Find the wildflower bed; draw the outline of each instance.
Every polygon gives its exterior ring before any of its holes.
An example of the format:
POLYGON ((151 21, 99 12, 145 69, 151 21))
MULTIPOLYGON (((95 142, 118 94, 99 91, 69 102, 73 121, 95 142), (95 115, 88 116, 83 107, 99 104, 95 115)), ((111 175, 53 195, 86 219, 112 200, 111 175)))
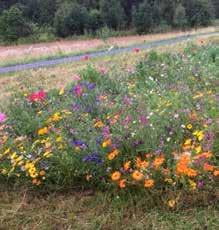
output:
MULTIPOLYGON (((218 46, 212 45, 198 47, 190 44, 182 53, 172 54, 151 52, 135 66, 119 74, 115 72, 110 72, 105 68, 98 69, 90 65, 76 76, 70 85, 61 89, 56 89, 46 92, 42 89, 35 89, 16 94, 11 100, 11 104, 6 111, 0 113, 0 177, 1 183, 14 183, 19 186, 23 184, 40 188, 57 186, 67 188, 78 186, 125 190, 134 189, 152 191, 174 191, 178 190, 195 191, 211 191, 216 189, 216 184, 219 173, 218 158, 219 143, 217 137, 218 114, 217 79, 219 73, 218 68, 218 46)), ((174 207, 177 199, 168 200, 169 207, 174 207)))

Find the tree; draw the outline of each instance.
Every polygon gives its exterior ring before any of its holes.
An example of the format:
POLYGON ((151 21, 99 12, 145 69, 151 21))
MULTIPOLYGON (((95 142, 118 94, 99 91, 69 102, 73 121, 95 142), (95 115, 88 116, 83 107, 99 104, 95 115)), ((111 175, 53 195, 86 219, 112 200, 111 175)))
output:
POLYGON ((20 10, 18 6, 13 6, 7 10, 4 10, 1 16, 0 17, 0 34, 3 40, 6 41, 14 41, 22 37, 24 37, 29 35, 34 32, 33 31, 32 25, 30 24, 24 16, 24 15, 21 9, 20 10))
POLYGON ((104 24, 111 28, 115 29, 119 29, 123 26, 124 22, 124 12, 119 0, 102 0, 100 3, 100 9, 102 17, 104 24))
POLYGON ((187 25, 186 12, 185 8, 182 4, 178 4, 175 10, 173 20, 173 25, 176 27, 183 28, 187 25))
POLYGON ((88 31, 91 31, 92 33, 94 32, 103 26, 103 23, 100 11, 96 9, 92 9, 89 13, 89 18, 87 26, 88 31))
POLYGON ((76 3, 63 3, 57 11, 55 15, 54 24, 55 29, 58 36, 65 37, 76 34, 83 34, 85 29, 86 29, 88 22, 88 12, 86 8, 76 3))
POLYGON ((186 14, 189 26, 193 27, 198 26, 206 26, 210 24, 214 16, 214 11, 212 3, 210 0, 184 0, 185 10, 186 8, 186 14))
POLYGON ((159 10, 157 6, 154 2, 147 0, 144 1, 144 2, 139 5, 139 7, 133 9, 133 25, 135 26, 136 30, 138 33, 142 33, 146 32, 147 33, 152 31, 153 29, 153 27, 157 26, 160 22, 159 10))

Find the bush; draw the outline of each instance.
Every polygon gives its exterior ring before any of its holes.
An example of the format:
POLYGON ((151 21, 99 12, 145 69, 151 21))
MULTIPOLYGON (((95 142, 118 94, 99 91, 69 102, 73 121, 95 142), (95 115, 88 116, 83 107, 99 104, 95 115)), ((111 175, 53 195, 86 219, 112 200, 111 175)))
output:
POLYGON ((100 9, 102 17, 104 24, 110 28, 117 29, 121 29, 124 24, 124 12, 122 7, 121 6, 120 1, 114 0, 101 0, 100 5, 100 9))
POLYGON ((99 11, 95 9, 94 9, 90 11, 89 14, 88 21, 87 30, 92 32, 93 33, 99 29, 103 26, 103 22, 100 11, 99 11))
POLYGON ((189 26, 193 27, 200 26, 206 26, 210 24, 212 19, 213 19, 214 13, 212 2, 208 0, 185 0, 186 12, 188 22, 189 26))
POLYGON ((74 3, 65 3, 60 6, 61 7, 57 10, 54 21, 54 25, 56 32, 57 35, 62 37, 66 37, 72 35, 74 35, 83 34, 86 28, 87 28, 89 15, 88 16, 88 11, 82 6, 78 4, 74 3))
POLYGON ((32 34, 33 32, 33 24, 29 23, 27 19, 25 18, 23 13, 21 9, 20 10, 17 6, 13 6, 8 10, 4 10, 1 16, 0 17, 0 35, 2 39, 3 40, 7 42, 8 41, 15 41, 20 38, 23 37, 25 37, 32 34))
POLYGON ((217 129, 218 112, 216 95, 217 65, 215 61, 216 47, 210 46, 199 48, 193 45, 187 48, 182 54, 159 54, 152 52, 139 62, 132 72, 123 70, 122 74, 114 70, 110 74, 105 70, 89 66, 80 73, 80 79, 61 90, 52 90, 47 93, 42 90, 23 93, 15 97, 5 114, 0 112, 0 173, 2 181, 15 181, 20 184, 29 183, 38 186, 55 186, 68 187, 81 185, 102 188, 136 189, 140 190, 144 189, 150 193, 182 190, 193 191, 214 190, 219 173, 216 155, 218 150, 217 129))
POLYGON ((151 3, 149 0, 145 0, 144 2, 139 5, 139 7, 134 9, 133 12, 133 24, 136 29, 136 30, 138 33, 142 33, 147 32, 145 33, 151 32, 154 30, 152 29, 158 25, 159 25, 160 21, 159 15, 159 11, 156 4, 155 3, 151 3))
POLYGON ((186 14, 185 7, 181 4, 177 5, 177 6, 175 10, 173 20, 173 24, 175 27, 184 28, 185 28, 188 22, 187 23, 186 14))

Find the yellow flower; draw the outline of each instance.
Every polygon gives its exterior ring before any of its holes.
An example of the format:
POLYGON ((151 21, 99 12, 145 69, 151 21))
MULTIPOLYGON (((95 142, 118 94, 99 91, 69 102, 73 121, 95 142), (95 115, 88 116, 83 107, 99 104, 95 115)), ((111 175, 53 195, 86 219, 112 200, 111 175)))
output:
POLYGON ((111 175, 111 179, 114 181, 116 181, 120 179, 121 175, 122 174, 118 171, 116 171, 111 175))
POLYGON ((97 121, 96 123, 95 121, 94 127, 97 128, 102 128, 104 125, 105 124, 101 121, 97 121))
POLYGON ((106 139, 102 144, 102 147, 105 148, 112 145, 112 141, 110 139, 106 139))
POLYGON ((140 172, 137 170, 135 170, 132 174, 132 178, 137 181, 141 181, 143 179, 144 175, 140 172))
POLYGON ((60 136, 56 138, 56 142, 59 142, 57 143, 62 142, 62 137, 60 136))
POLYGON ((189 130, 193 128, 192 124, 188 124, 186 127, 188 128, 186 129, 190 129, 189 130))
POLYGON ((201 146, 197 146, 195 149, 196 153, 198 154, 202 151, 202 147, 201 146))
POLYGON ((194 181, 189 179, 189 182, 191 190, 196 190, 197 186, 195 182, 194 181))
POLYGON ((172 208, 174 208, 176 204, 176 201, 172 199, 168 201, 168 206, 172 208))
POLYGON ((48 130, 49 131, 47 127, 45 127, 38 130, 38 135, 43 135, 48 134, 48 130))
POLYGON ((59 92, 59 96, 62 96, 63 95, 65 91, 64 92, 64 88, 61 88, 59 92))
POLYGON ((146 179, 144 182, 144 187, 146 188, 150 188, 154 186, 154 180, 152 179, 146 179))

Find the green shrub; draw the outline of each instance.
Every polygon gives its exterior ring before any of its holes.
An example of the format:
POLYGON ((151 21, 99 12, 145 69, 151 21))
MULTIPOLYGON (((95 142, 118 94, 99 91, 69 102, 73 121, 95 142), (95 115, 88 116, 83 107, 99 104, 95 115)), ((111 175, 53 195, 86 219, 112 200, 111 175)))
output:
POLYGON ((5 10, 0 17, 0 34, 1 38, 5 41, 16 41, 17 39, 31 35, 33 32, 33 24, 30 23, 24 16, 23 11, 16 6, 12 6, 9 10, 5 10))
POLYGON ((63 3, 57 11, 54 20, 54 25, 56 32, 57 35, 62 37, 66 37, 72 35, 79 34, 83 34, 88 24, 88 19, 89 17, 88 12, 85 7, 80 6, 79 4, 73 3, 63 3))

